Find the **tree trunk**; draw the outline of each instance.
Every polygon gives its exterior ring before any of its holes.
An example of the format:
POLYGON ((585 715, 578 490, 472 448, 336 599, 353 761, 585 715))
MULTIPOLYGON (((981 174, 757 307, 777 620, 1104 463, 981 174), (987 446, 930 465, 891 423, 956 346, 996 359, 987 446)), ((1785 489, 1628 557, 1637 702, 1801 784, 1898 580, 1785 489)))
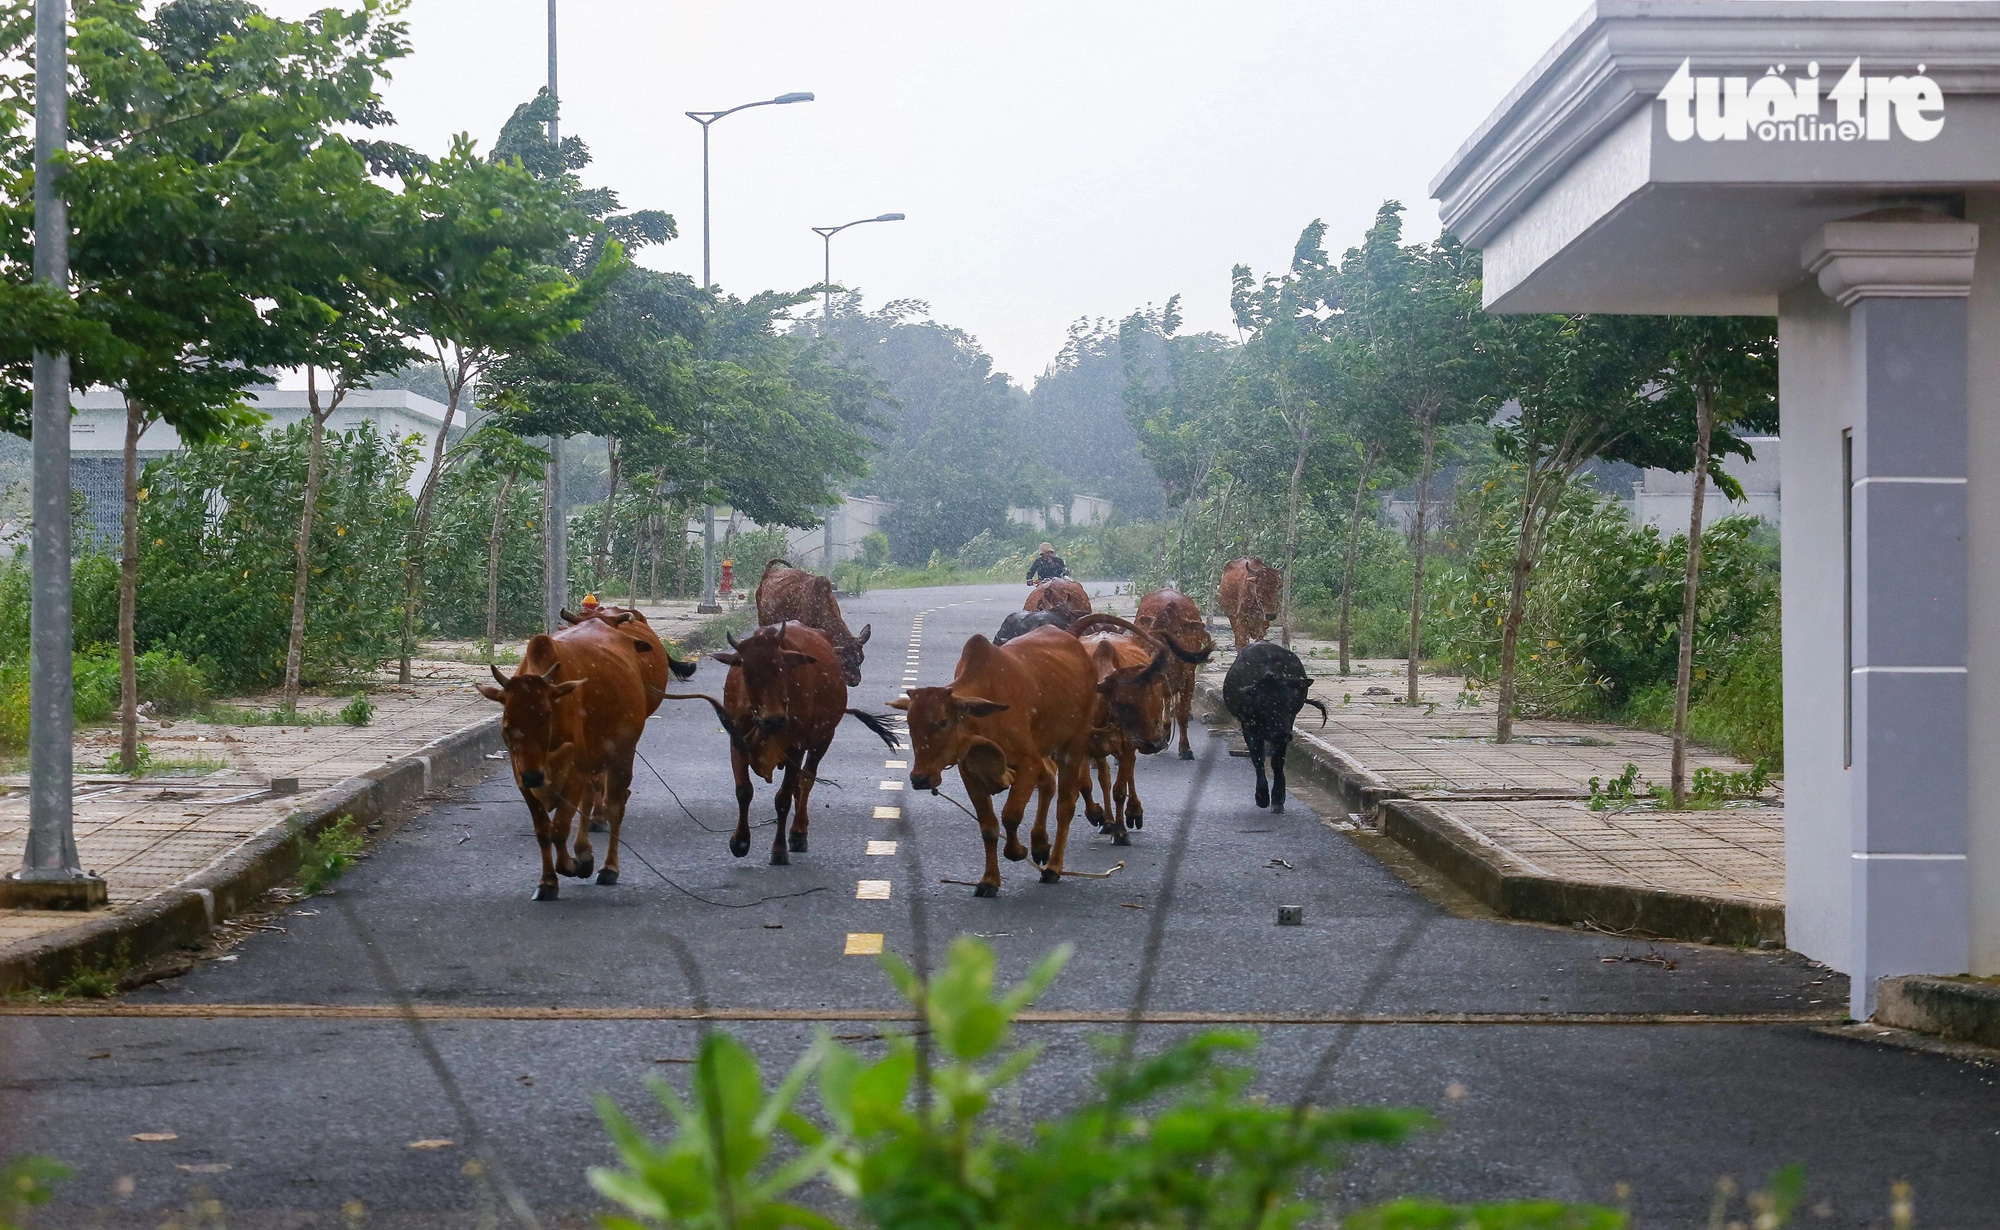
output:
POLYGON ((419 494, 406 569, 406 594, 401 640, 399 683, 406 685, 412 681, 411 664, 413 654, 415 617, 421 600, 428 531, 437 489, 442 479, 449 432, 466 382, 464 361, 461 354, 456 378, 447 372, 448 401, 433 449, 432 465, 419 494))
POLYGON ((1427 535, 1427 503, 1435 456, 1436 428, 1436 415, 1434 411, 1425 416, 1421 425, 1421 462, 1412 548, 1413 560, 1413 591, 1407 666, 1407 703, 1414 705, 1419 701, 1418 675, 1421 645, 1421 623, 1427 535))
POLYGON ((644 539, 645 517, 636 518, 632 530, 632 540, 630 582, 628 590, 628 604, 634 607, 638 606, 639 579, 644 539))
POLYGON ((1524 478, 1521 518, 1517 536, 1517 549, 1511 572, 1509 605, 1503 621, 1497 706, 1496 742, 1504 744, 1512 740, 1519 627, 1524 619, 1526 594, 1535 561, 1535 522, 1540 506, 1539 476, 1531 464, 1524 478))
POLYGON ((1684 808, 1687 796, 1686 752, 1688 711, 1692 678, 1692 660, 1697 610, 1702 528, 1708 456, 1713 427, 1714 411, 1711 391, 1705 386, 1696 386, 1697 438, 1694 460, 1694 477, 1687 545, 1672 737, 1671 777, 1672 808, 1684 808))
POLYGON ((1282 646, 1290 649, 1294 619, 1293 602, 1293 572, 1295 567, 1303 472, 1309 450, 1312 419, 1310 408, 1302 409, 1295 463, 1291 476, 1288 497, 1287 538, 1280 607, 1284 622, 1281 637, 1282 646))
POLYGON ((511 470, 504 477, 498 492, 489 538, 489 552, 487 577, 486 628, 486 658, 489 666, 495 661, 498 627, 497 600, 502 534, 512 488, 519 474, 511 470))
POLYGON ((144 408, 128 395, 126 399, 126 428, 123 453, 122 545, 119 594, 118 633, 121 684, 120 743, 120 766, 126 774, 136 776, 138 751, 136 656, 136 592, 139 547, 137 443, 147 424, 144 408))
POLYGON ((663 529, 662 522, 662 515, 656 512, 647 516, 646 525, 650 559, 650 572, 648 588, 648 599, 650 603, 657 605, 659 601, 660 556, 660 540, 663 529))
POLYGON ((1342 577, 1342 591, 1338 633, 1340 644, 1339 670, 1342 677, 1351 673, 1351 655, 1350 651, 1352 591, 1358 560, 1358 536, 1372 470, 1377 460, 1377 450, 1369 448, 1364 450, 1361 469, 1349 521, 1342 577))
POLYGON ((597 541, 593 553, 593 589, 609 580, 612 544, 612 525, 620 472, 620 457, 616 439, 607 438, 607 492, 601 515, 597 541))
POLYGON ((309 430, 308 467, 296 544, 295 574, 289 637, 280 707, 286 710, 295 709, 299 697, 304 640, 306 628, 311 534, 322 477, 325 422, 345 392, 336 386, 330 406, 322 414, 313 368, 307 367, 309 430))

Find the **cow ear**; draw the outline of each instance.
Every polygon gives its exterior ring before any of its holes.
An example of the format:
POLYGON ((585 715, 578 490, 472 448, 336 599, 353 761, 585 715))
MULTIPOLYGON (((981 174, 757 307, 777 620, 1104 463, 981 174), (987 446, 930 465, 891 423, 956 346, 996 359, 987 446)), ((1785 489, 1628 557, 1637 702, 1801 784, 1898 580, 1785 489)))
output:
POLYGON ((791 650, 785 650, 780 654, 781 668, 793 668, 813 664, 819 660, 810 655, 799 651, 791 650))
POLYGON ((580 679, 553 685, 551 694, 558 698, 565 696, 583 686, 586 680, 580 679))
POLYGON ((885 703, 889 708, 907 712, 911 706, 911 700, 907 694, 898 696, 885 703))
POLYGON ((476 685, 478 691, 487 699, 504 704, 506 698, 504 688, 482 682, 476 685))
POLYGON ((738 653, 726 651, 722 651, 708 655, 714 660, 729 666, 734 666, 739 664, 741 660, 738 653))
POLYGON ((967 715, 976 718, 990 716, 1009 709, 1010 705, 975 697, 956 698, 959 708, 967 715))
POLYGON ((866 624, 856 637, 857 644, 864 645, 867 643, 872 633, 872 624, 866 624))
POLYGON ((1091 656, 1094 664, 1104 673, 1108 674, 1116 671, 1116 653, 1108 640, 1100 640, 1092 647, 1091 656))
POLYGON ((553 767, 558 767, 568 761, 574 750, 574 743, 566 741, 550 752, 547 758, 549 764, 553 767))

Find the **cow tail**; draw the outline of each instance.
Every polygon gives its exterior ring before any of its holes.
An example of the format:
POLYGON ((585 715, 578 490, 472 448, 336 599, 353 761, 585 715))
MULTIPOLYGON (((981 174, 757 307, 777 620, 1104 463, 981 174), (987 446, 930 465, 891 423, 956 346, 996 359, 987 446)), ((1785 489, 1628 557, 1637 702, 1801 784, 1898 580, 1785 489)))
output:
POLYGON ((1311 698, 1306 698, 1304 704, 1313 706, 1321 711, 1322 717, 1322 727, 1326 724, 1328 717, 1328 711, 1325 705, 1321 701, 1311 698))
POLYGON ((690 677, 696 672, 697 662, 677 660, 669 652, 668 663, 674 677, 684 679, 690 677))
POLYGON ((846 714, 855 718, 884 741, 892 751, 900 748, 896 733, 887 724, 888 720, 885 716, 873 714, 859 709, 846 709, 846 714))
POLYGON ((713 709, 719 723, 728 735, 732 744, 741 745, 741 735, 733 723, 728 712, 721 701, 710 695, 704 694, 677 694, 663 691, 661 700, 702 700, 708 702, 713 709))

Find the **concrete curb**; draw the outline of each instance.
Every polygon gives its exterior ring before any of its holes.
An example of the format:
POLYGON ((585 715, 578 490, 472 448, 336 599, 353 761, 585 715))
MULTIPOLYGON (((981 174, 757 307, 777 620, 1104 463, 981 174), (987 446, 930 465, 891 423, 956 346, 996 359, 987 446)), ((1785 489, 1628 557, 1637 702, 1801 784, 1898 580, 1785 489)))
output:
POLYGON ((305 797, 294 810, 200 872, 119 911, 0 949, 0 993, 58 985, 78 970, 133 965, 169 951, 198 945, 221 921, 254 907, 269 889, 286 881, 299 867, 298 837, 323 831, 344 816, 370 823, 452 781, 484 767, 486 754, 501 747, 497 714, 434 740, 363 775, 349 778, 305 797))
MULTIPOLYGON (((1559 924, 1585 924, 1616 932, 1636 932, 1660 938, 1749 946, 1784 943, 1784 908, 1753 899, 1675 891, 1543 875, 1520 868, 1493 842, 1449 816, 1444 810, 1385 783, 1336 748, 1301 727, 1287 767, 1333 793, 1350 812, 1371 817, 1385 835, 1391 837, 1485 905, 1510 918, 1559 924)), ((1219 687, 1198 679, 1198 696, 1210 712, 1223 713, 1219 687)))
POLYGON ((2000 1049, 2000 984, 1975 982, 1950 978, 1913 975, 1880 979, 1877 985, 1877 1007, 1873 1020, 1877 1023, 2000 1049))

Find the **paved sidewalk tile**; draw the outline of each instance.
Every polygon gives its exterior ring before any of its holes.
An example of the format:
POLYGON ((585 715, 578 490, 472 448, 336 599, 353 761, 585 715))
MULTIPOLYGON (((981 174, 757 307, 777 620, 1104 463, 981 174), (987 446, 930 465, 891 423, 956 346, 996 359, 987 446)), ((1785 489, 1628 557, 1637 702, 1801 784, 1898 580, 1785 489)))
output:
POLYGON ((1451 818, 1494 843, 1523 871, 1556 877, 1748 898, 1775 904, 1784 902, 1784 843, 1783 808, 1764 806, 1673 812, 1644 808, 1598 812, 1579 802, 1534 800, 1515 802, 1454 802, 1436 805, 1451 818))

